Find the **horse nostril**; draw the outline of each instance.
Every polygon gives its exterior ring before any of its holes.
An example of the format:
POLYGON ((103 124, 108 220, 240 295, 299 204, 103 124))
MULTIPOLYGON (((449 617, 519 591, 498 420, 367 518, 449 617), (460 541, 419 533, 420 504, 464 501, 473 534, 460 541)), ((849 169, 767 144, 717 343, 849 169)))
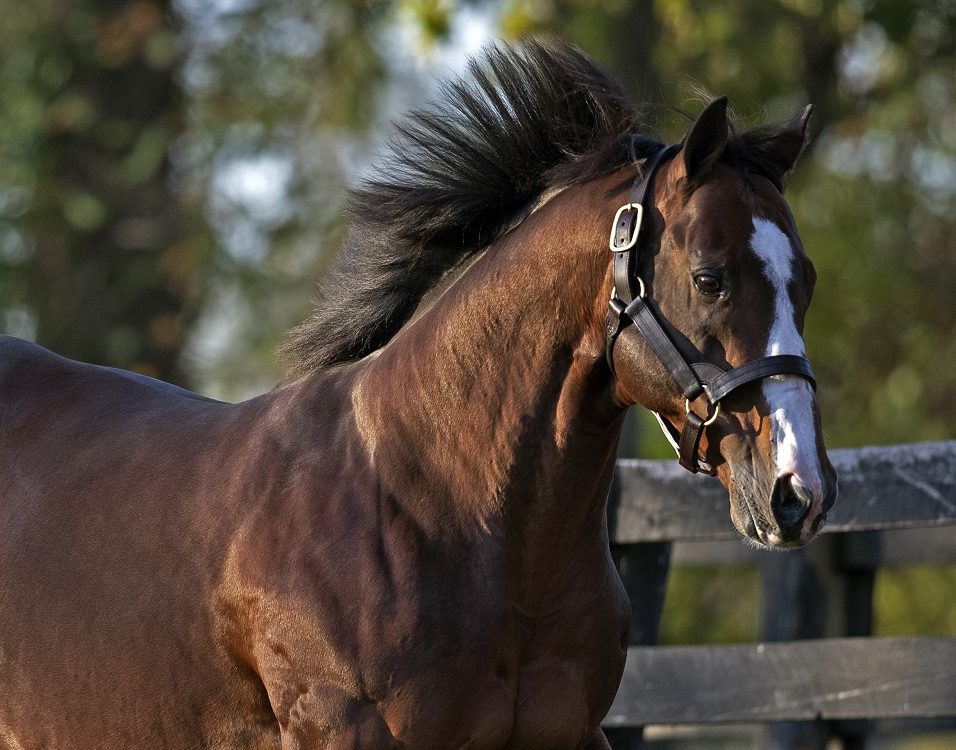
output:
POLYGON ((771 511, 775 520, 781 529, 785 531, 792 529, 801 523, 807 515, 812 505, 812 499, 801 486, 793 484, 792 474, 785 474, 777 478, 774 484, 771 497, 771 511))

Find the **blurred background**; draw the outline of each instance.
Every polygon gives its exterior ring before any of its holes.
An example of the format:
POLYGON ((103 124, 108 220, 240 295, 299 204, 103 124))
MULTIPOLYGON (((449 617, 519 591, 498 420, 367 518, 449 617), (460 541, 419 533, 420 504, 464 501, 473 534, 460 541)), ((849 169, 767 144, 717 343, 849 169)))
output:
MULTIPOLYGON (((71 358, 128 368, 181 384, 217 398, 241 399, 270 388, 283 371, 274 351, 284 331, 306 317, 315 285, 334 256, 344 229, 340 211, 346 188, 361 179, 398 115, 434 95, 438 78, 463 71, 468 55, 494 39, 549 32, 576 42, 614 72, 645 110, 649 129, 664 140, 679 139, 688 123, 678 110, 696 111, 695 85, 728 97, 743 123, 786 119, 808 101, 816 105, 812 142, 787 192, 820 279, 806 334, 818 378, 828 446, 841 447, 954 438, 956 426, 956 0, 745 0, 726 4, 700 0, 106 0, 0 0, 0 331, 31 339, 71 358)), ((670 643, 754 640, 759 591, 755 570, 685 568, 672 574, 662 637, 670 643)), ((912 568, 881 573, 876 588, 877 634, 956 633, 956 568, 912 568)), ((636 429, 633 448, 642 456, 671 457, 655 428, 636 429)))

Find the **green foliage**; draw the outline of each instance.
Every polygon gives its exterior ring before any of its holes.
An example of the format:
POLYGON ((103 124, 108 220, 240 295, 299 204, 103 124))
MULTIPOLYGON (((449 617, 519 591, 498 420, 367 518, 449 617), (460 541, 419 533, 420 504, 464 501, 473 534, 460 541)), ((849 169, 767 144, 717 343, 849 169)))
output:
POLYGON ((446 37, 450 30, 451 16, 453 9, 452 3, 445 0, 405 0, 401 4, 402 10, 409 18, 409 20, 421 29, 425 50, 437 41, 446 37))
POLYGON ((953 601, 953 593, 956 589, 956 566, 940 567, 915 566, 904 569, 878 572, 874 594, 875 634, 881 636, 905 636, 917 634, 950 636, 956 633, 956 608, 953 601))
POLYGON ((178 355, 197 308, 199 287, 196 273, 170 277, 162 260, 173 246, 196 246, 203 233, 180 204, 169 183, 169 148, 180 129, 181 104, 174 77, 182 52, 164 0, 131 0, 125 4, 80 0, 68 4, 42 1, 25 6, 13 3, 0 4, 4 19, 0 39, 5 52, 0 72, 5 94, 0 112, 0 248, 0 280, 9 294, 0 299, 0 319, 7 330, 36 338, 61 353, 81 359, 132 368, 164 378, 183 381, 178 355))
POLYGON ((707 566, 678 566, 669 574, 659 642, 663 644, 709 643, 739 643, 756 641, 758 635, 760 588, 759 571, 754 568, 729 566, 718 568, 707 566))
POLYGON ((204 209, 217 242, 205 271, 211 290, 186 355, 192 373, 208 392, 231 399, 271 387, 282 370, 274 354, 281 334, 306 316, 312 291, 334 252, 341 230, 341 207, 346 183, 352 181, 359 162, 348 155, 364 152, 367 133, 379 119, 378 104, 387 77, 379 36, 394 16, 394 5, 384 1, 352 2, 348 0, 260 2, 253 0, 228 7, 188 0, 180 3, 188 52, 181 77, 187 102, 185 129, 174 147, 182 190, 204 209))

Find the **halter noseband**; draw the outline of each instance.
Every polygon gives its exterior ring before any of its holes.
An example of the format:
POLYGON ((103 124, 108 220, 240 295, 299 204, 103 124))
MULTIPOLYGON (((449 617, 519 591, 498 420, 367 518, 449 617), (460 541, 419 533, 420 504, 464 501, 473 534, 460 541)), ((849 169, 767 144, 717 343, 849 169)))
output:
POLYGON ((677 144, 662 148, 646 161, 643 173, 635 179, 628 201, 616 213, 610 236, 610 249, 613 254, 613 270, 614 286, 610 300, 606 328, 606 354, 610 369, 614 373, 613 350, 618 337, 639 335, 650 345, 685 397, 686 419, 680 432, 659 415, 654 413, 666 435, 677 451, 680 465, 694 473, 715 474, 715 470, 699 457, 699 444, 705 428, 716 420, 722 399, 746 384, 777 375, 793 375, 806 379, 815 390, 816 385, 810 364, 806 357, 795 355, 779 355, 764 357, 727 370, 706 362, 688 362, 675 345, 647 302, 644 281, 636 274, 638 242, 642 223, 646 209, 645 202, 650 184, 659 166, 682 148, 677 144), (710 406, 707 417, 701 418, 691 408, 691 403, 701 396, 705 397, 710 406))

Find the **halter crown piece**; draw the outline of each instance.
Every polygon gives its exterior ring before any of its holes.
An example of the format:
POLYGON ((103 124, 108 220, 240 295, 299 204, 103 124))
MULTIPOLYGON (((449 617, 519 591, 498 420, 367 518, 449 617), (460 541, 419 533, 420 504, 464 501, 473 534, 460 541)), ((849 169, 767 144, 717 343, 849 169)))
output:
POLYGON ((688 362, 673 342, 648 303, 644 283, 636 272, 641 227, 646 209, 647 192, 658 167, 682 149, 680 143, 662 148, 647 160, 643 172, 635 180, 627 203, 617 210, 612 227, 609 242, 613 258, 614 288, 610 299, 606 327, 606 357, 614 373, 613 348, 620 336, 640 336, 649 344, 685 397, 686 419, 680 432, 659 414, 655 413, 665 435, 677 451, 680 465, 693 473, 716 474, 715 470, 699 456, 699 444, 705 428, 717 419, 722 399, 746 384, 777 375, 791 375, 805 378, 815 390, 816 385, 809 359, 796 355, 776 355, 761 358, 727 370, 707 362, 688 362), (700 417, 691 408, 691 403, 703 395, 710 407, 706 417, 700 417))

